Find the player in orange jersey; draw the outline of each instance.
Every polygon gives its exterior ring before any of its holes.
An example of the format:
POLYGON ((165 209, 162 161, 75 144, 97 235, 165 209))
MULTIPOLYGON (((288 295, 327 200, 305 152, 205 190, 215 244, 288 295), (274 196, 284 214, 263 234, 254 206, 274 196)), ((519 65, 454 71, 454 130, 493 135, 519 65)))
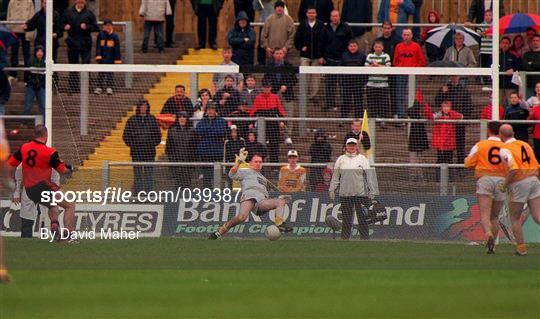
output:
POLYGON ((504 145, 501 151, 501 157, 508 170, 505 181, 501 186, 502 190, 508 189, 509 195, 509 206, 512 231, 516 240, 516 255, 525 256, 527 252, 524 242, 523 233, 520 218, 525 203, 527 203, 531 214, 536 222, 540 224, 540 182, 538 179, 538 162, 530 145, 525 142, 515 139, 512 127, 508 124, 505 124, 500 127, 499 133, 504 145))
POLYGON ((500 156, 500 151, 504 144, 499 137, 500 122, 488 122, 488 139, 478 142, 471 150, 468 156, 465 160, 465 168, 475 169, 476 187, 476 192, 479 209, 481 217, 481 223, 485 232, 487 253, 494 254, 495 240, 499 231, 499 215, 506 195, 496 186, 505 182, 506 169, 500 156))

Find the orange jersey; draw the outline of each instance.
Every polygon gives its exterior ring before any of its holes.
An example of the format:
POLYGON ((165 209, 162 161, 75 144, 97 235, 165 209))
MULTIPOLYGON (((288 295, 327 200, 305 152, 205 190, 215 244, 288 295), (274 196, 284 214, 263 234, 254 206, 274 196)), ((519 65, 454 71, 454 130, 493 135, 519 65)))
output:
POLYGON ((306 171, 304 167, 298 166, 293 170, 290 169, 288 165, 281 167, 279 174, 278 186, 281 191, 286 192, 297 192, 305 190, 305 185, 306 171))
POLYGON ((530 176, 538 176, 538 162, 531 147, 528 143, 514 139, 510 139, 504 143, 504 145, 501 151, 501 157, 509 170, 518 170, 518 171, 513 182, 521 180, 530 176))
POLYGON ((491 137, 486 140, 483 140, 477 143, 471 150, 464 164, 465 168, 475 169, 475 178, 478 179, 483 176, 505 176, 507 171, 507 170, 500 156, 500 152, 504 144, 499 138, 491 137))

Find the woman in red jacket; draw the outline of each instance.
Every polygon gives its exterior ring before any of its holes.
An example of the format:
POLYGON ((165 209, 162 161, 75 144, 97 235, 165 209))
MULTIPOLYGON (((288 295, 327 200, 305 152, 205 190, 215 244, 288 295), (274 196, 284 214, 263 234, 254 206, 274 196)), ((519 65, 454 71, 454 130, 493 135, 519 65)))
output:
MULTIPOLYGON (((446 163, 450 164, 453 163, 453 154, 456 148, 456 123, 434 122, 432 130, 432 145, 437 151, 437 163, 446 163)), ((463 115, 451 109, 452 103, 446 99, 441 102, 441 110, 433 114, 428 104, 426 104, 424 108, 424 116, 430 120, 456 120, 463 119, 463 115)))

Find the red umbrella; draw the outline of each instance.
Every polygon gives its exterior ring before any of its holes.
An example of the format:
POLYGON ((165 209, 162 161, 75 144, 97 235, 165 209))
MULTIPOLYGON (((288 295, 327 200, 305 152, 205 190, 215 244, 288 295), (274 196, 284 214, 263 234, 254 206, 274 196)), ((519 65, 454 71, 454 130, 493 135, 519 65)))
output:
MULTIPOLYGON (((499 34, 505 34, 520 33, 524 32, 528 29, 531 28, 540 33, 540 15, 532 14, 527 14, 519 13, 503 16, 499 21, 499 34)), ((487 31, 488 34, 492 33, 492 26, 487 31)))

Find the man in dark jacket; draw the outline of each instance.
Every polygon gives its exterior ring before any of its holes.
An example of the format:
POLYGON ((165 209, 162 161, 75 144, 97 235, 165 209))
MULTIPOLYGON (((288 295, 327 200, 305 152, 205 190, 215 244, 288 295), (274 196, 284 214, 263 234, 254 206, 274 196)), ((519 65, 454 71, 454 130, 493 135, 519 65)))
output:
MULTIPOLYGON (((96 42, 96 61, 100 64, 122 64, 121 55, 120 40, 117 34, 114 32, 112 20, 108 19, 104 19, 103 30, 98 35, 96 42)), ((94 93, 98 95, 102 93, 104 87, 108 96, 113 94, 114 80, 114 76, 112 72, 100 72, 99 74, 98 85, 94 91, 94 93)))
MULTIPOLYGON (((37 98, 39 112, 44 116, 45 114, 45 75, 35 72, 30 72, 27 80, 25 97, 24 104, 23 115, 29 115, 31 111, 33 103, 35 98, 37 98)), ((44 47, 38 46, 35 49, 35 53, 30 63, 30 67, 41 68, 45 68, 45 52, 44 47)))
MULTIPOLYGON (((527 120, 529 115, 529 111, 526 104, 520 100, 518 93, 514 92, 510 94, 509 107, 505 110, 504 119, 507 120, 527 120)), ((525 123, 510 123, 514 131, 514 135, 516 139, 521 140, 528 143, 530 141, 528 140, 529 136, 528 131, 529 125, 525 123)))
POLYGON ((163 107, 160 113, 163 114, 174 114, 177 118, 181 112, 186 112, 191 117, 194 111, 193 104, 190 98, 185 95, 185 87, 182 85, 177 85, 175 88, 175 95, 168 98, 163 107))
MULTIPOLYGON (((156 148, 161 142, 161 134, 160 127, 157 120, 150 112, 150 107, 148 101, 144 100, 139 102, 136 108, 136 114, 130 117, 127 122, 123 134, 123 139, 126 145, 130 147, 130 154, 133 162, 154 162, 156 155, 156 148)), ((134 166, 134 192, 136 193, 143 190, 148 192, 153 189, 153 166, 134 166)))
MULTIPOLYGON (((492 10, 493 2, 492 0, 490 7, 486 8, 485 5, 485 0, 473 0, 470 4, 466 23, 476 23, 481 24, 484 20, 485 10, 492 10)), ((503 17, 505 15, 504 6, 504 0, 499 0, 500 13, 500 17, 503 17)))
POLYGON ((234 85, 235 81, 233 75, 226 75, 224 83, 224 87, 217 92, 213 99, 218 105, 218 113, 223 116, 226 117, 230 116, 231 113, 237 111, 240 100, 240 93, 235 89, 234 85))
POLYGON ((197 17, 197 29, 198 43, 197 50, 206 47, 207 31, 207 22, 209 26, 208 41, 212 50, 217 50, 217 24, 219 13, 223 5, 223 0, 191 0, 192 8, 197 17))
MULTIPOLYGON (((341 64, 341 57, 347 50, 348 42, 354 37, 351 29, 346 22, 341 22, 341 19, 339 11, 335 10, 331 14, 331 23, 325 26, 325 41, 324 39, 325 46, 323 55, 326 66, 337 66, 341 64)), ((336 93, 339 82, 339 76, 337 75, 328 74, 325 81, 326 89, 326 105, 322 108, 325 110, 336 108, 340 103, 336 99, 336 93)))
POLYGON ((363 121, 360 119, 353 121, 351 125, 351 131, 348 132, 345 137, 343 145, 345 146, 346 142, 349 138, 353 138, 357 140, 358 141, 360 141, 362 146, 365 151, 369 150, 371 147, 370 139, 369 135, 366 131, 362 131, 362 125, 363 121))
POLYGON ((510 51, 510 47, 511 41, 509 37, 505 36, 500 40, 499 69, 500 72, 506 72, 507 75, 500 75, 499 79, 500 96, 501 100, 505 101, 509 98, 509 94, 517 90, 518 86, 512 82, 512 77, 513 73, 519 69, 521 64, 518 58, 510 51))
MULTIPOLYGON (((342 82, 343 88, 342 92, 343 100, 343 104, 341 110, 341 118, 347 118, 352 108, 354 113, 354 117, 359 118, 363 116, 363 91, 367 80, 365 75, 342 75, 342 82)), ((341 66, 364 66, 366 61, 366 55, 359 51, 358 43, 354 40, 350 40, 348 46, 348 51, 343 54, 341 60, 341 66)))
POLYGON ((306 15, 309 8, 313 8, 316 10, 319 21, 320 19, 323 23, 330 24, 330 17, 331 13, 334 9, 334 5, 332 0, 302 0, 299 7, 298 16, 298 20, 301 25, 303 21, 307 19, 306 15))
POLYGON ((238 13, 235 24, 228 34, 228 42, 233 50, 233 54, 232 61, 239 65, 254 65, 254 57, 256 37, 255 31, 250 25, 250 21, 247 15, 244 11, 238 13))
POLYGON ((252 156, 256 154, 261 156, 265 162, 268 155, 267 147, 263 144, 257 141, 257 134, 255 129, 251 129, 248 134, 248 139, 246 143, 246 149, 248 152, 248 156, 247 161, 249 162, 252 156))
MULTIPOLYGON (((91 33, 99 30, 94 13, 87 8, 86 4, 86 0, 76 0, 74 5, 70 7, 64 12, 63 19, 64 30, 68 32, 68 36, 66 40, 68 51, 68 62, 72 64, 78 64, 82 61, 82 64, 90 64, 91 60, 92 42, 91 33)), ((77 93, 79 86, 79 74, 74 72, 70 73, 70 84, 73 91, 77 93)))
POLYGON ((286 114, 290 117, 294 117, 295 107, 295 93, 294 88, 298 81, 295 72, 295 68, 290 63, 285 60, 285 54, 283 48, 275 48, 272 57, 273 57, 273 61, 269 63, 269 66, 274 67, 274 72, 265 74, 263 78, 263 82, 267 82, 271 84, 273 93, 279 96, 283 105, 286 114))
MULTIPOLYGON (((522 61, 523 69, 526 71, 540 72, 540 35, 537 34, 532 37, 532 41, 530 51, 525 53, 522 61)), ((527 77, 527 84, 526 82, 527 90, 527 96, 534 95, 534 91, 533 90, 536 84, 536 83, 540 81, 540 75, 536 74, 536 75, 529 74, 527 77)))
MULTIPOLYGON (((214 104, 208 104, 206 112, 206 116, 197 124, 196 131, 199 138, 199 142, 197 152, 198 157, 201 162, 219 162, 223 160, 223 145, 227 126, 225 120, 221 117, 219 117, 214 104)), ((204 177, 203 182, 204 187, 213 187, 213 168, 206 166, 201 169, 204 177)))
POLYGON ((237 126, 233 124, 230 127, 230 131, 229 138, 225 142, 225 152, 224 156, 225 162, 234 163, 235 161, 235 155, 238 155, 240 149, 246 146, 245 140, 239 136, 237 126))
MULTIPOLYGON (((38 12, 34 14, 30 20, 26 21, 23 27, 26 31, 36 31, 36 36, 34 42, 35 47, 39 46, 46 47, 46 12, 47 0, 42 0, 42 8, 38 12)), ((59 13, 54 9, 53 16, 53 53, 52 58, 55 63, 57 60, 57 54, 59 46, 59 39, 63 37, 63 31, 61 17, 59 13)))
MULTIPOLYGON (((323 21, 317 19, 318 14, 314 6, 309 6, 306 11, 306 18, 300 24, 295 35, 294 45, 300 53, 300 65, 305 66, 316 66, 323 65, 324 60, 323 59, 324 39, 325 33, 323 21)), ((309 98, 313 100, 317 95, 319 90, 320 76, 316 75, 303 75, 309 83, 309 98)))
MULTIPOLYGON (((250 116, 248 111, 247 113, 248 103, 248 102, 244 100, 241 100, 238 106, 238 109, 230 114, 229 113, 229 117, 238 118, 249 118, 250 116)), ((247 136, 249 131, 249 127, 252 122, 250 121, 232 121, 232 124, 236 126, 238 131, 238 135, 240 138, 247 139, 247 136)))
MULTIPOLYGON (((372 10, 373 4, 371 0, 345 0, 342 7, 341 20, 350 23, 372 23, 372 10)), ((363 36, 365 32, 370 32, 372 27, 352 27, 352 31, 355 38, 359 41, 358 37, 363 36)))
MULTIPOLYGON (((332 146, 328 141, 326 131, 323 129, 319 129, 315 134, 314 142, 311 145, 309 151, 311 159, 311 163, 330 163, 331 159, 332 151, 332 146)), ((324 168, 311 168, 309 172, 309 177, 310 185, 313 192, 316 186, 322 181, 322 173, 324 168)))
MULTIPOLYGON (((197 138, 196 134, 189 120, 189 115, 185 112, 181 112, 175 123, 168 130, 165 152, 169 161, 172 162, 195 162, 196 160, 195 153, 197 138)), ((175 165, 170 167, 170 172, 175 183, 176 188, 189 188, 191 184, 191 180, 193 167, 183 166, 177 166, 175 165)))
POLYGON ((394 60, 395 47, 402 41, 401 37, 397 36, 393 30, 393 26, 390 21, 386 21, 382 23, 382 35, 375 40, 382 41, 384 48, 384 52, 388 54, 393 62, 393 58, 394 60))

